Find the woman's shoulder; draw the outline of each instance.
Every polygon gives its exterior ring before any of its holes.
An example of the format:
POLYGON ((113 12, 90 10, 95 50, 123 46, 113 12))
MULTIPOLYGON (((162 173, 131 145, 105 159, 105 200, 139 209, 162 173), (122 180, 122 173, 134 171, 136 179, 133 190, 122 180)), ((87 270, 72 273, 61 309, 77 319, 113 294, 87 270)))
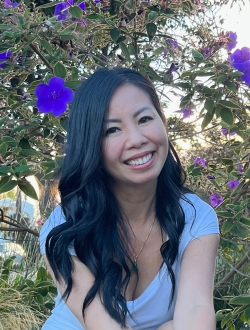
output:
POLYGON ((196 218, 201 216, 201 215, 205 216, 210 213, 214 215, 216 215, 216 214, 213 208, 206 202, 197 195, 194 193, 188 193, 184 194, 180 201, 180 204, 187 219, 191 217, 196 218))
POLYGON ((214 234, 219 234, 219 226, 218 219, 216 213, 212 207, 195 194, 188 193, 184 195, 180 202, 182 208, 185 216, 185 225, 184 230, 182 234, 181 241, 181 251, 183 252, 188 243, 194 239, 205 235, 214 234))
POLYGON ((40 245, 41 253, 44 254, 45 252, 45 245, 46 239, 49 233, 54 227, 58 226, 66 221, 61 207, 59 204, 51 213, 49 217, 43 225, 40 231, 40 245))

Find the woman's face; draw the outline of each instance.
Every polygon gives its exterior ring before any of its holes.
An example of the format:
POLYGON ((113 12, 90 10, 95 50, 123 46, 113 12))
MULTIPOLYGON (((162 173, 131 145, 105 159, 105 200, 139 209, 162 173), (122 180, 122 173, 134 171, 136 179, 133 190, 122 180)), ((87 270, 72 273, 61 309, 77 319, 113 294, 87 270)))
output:
POLYGON ((138 185, 147 183, 152 181, 156 181, 161 171, 166 159, 168 153, 169 147, 168 139, 164 125, 159 115, 153 105, 148 95, 143 91, 133 85, 127 84, 118 88, 112 96, 107 116, 105 127, 105 135, 102 148, 103 156, 103 164, 105 169, 115 181, 115 185, 138 185))

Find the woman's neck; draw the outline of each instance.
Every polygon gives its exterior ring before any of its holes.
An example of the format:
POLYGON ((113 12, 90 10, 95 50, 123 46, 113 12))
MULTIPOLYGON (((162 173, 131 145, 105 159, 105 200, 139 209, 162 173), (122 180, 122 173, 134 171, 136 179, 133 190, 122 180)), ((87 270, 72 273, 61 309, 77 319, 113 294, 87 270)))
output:
POLYGON ((155 215, 155 209, 156 187, 157 183, 149 183, 149 184, 141 186, 138 185, 134 186, 119 187, 115 186, 113 187, 113 191, 117 199, 122 211, 124 217, 128 220, 131 225, 139 226, 149 222, 151 223, 155 215))

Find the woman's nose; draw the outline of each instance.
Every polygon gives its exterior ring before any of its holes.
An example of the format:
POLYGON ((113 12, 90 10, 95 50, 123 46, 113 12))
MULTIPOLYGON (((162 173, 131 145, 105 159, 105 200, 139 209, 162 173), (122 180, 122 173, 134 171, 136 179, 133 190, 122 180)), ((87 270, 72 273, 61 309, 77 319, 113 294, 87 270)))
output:
POLYGON ((143 135, 141 131, 139 129, 135 128, 129 130, 127 134, 126 141, 126 149, 137 148, 137 149, 148 142, 148 140, 145 135, 143 135))

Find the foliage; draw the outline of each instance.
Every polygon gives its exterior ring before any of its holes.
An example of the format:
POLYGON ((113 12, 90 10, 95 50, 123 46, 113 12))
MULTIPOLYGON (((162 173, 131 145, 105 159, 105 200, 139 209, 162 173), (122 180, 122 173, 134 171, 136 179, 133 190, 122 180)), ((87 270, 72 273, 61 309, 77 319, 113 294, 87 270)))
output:
MULTIPOLYGON (((31 277, 29 276, 25 276, 20 264, 18 268, 14 266, 13 262, 14 256, 1 262, 0 285, 0 329, 8 330, 9 329, 23 330, 30 329, 40 329, 45 320, 48 313, 54 306, 52 298, 55 296, 56 290, 52 282, 45 269, 41 267, 35 272, 35 276, 31 277)), ((30 276, 31 271, 29 271, 30 276)))
MULTIPOLYGON (((176 144, 181 138, 192 143, 187 164, 189 186, 215 207, 220 222, 222 238, 217 263, 215 302, 218 318, 218 329, 241 329, 243 322, 250 324, 249 288, 246 284, 249 272, 246 261, 249 254, 250 224, 249 213, 250 170, 249 161, 250 150, 249 105, 248 64, 232 66, 230 59, 235 59, 237 54, 229 57, 235 42, 235 34, 218 26, 220 18, 215 16, 219 5, 210 0, 134 1, 107 0, 95 1, 87 0, 83 6, 81 1, 69 2, 56 9, 60 16, 54 16, 54 10, 58 2, 42 1, 26 1, 14 5, 3 3, 0 13, 0 100, 1 104, 0 125, 0 194, 17 187, 31 198, 38 199, 37 193, 27 177, 35 175, 41 186, 53 179, 53 173, 61 162, 66 131, 68 110, 59 116, 55 109, 60 100, 66 105, 67 101, 61 99, 60 91, 51 91, 56 102, 44 109, 36 98, 37 86, 49 86, 52 77, 64 79, 63 87, 75 91, 84 79, 100 67, 127 66, 139 71, 153 81, 160 96, 163 107, 168 111, 172 100, 179 104, 176 112, 169 116, 168 129, 170 137, 176 144), (201 139, 207 141, 201 145, 201 139)), ((220 5, 229 1, 221 1, 220 5)))

